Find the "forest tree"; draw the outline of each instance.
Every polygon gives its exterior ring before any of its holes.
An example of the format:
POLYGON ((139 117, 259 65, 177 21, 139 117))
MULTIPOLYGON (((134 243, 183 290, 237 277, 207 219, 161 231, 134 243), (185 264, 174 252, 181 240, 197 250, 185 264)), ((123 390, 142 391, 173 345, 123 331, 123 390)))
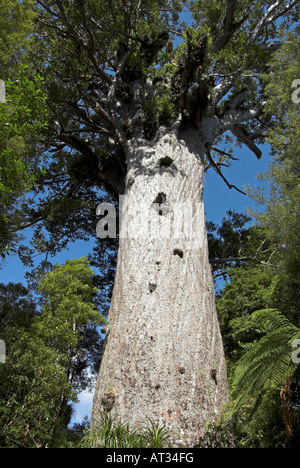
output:
MULTIPOLYGON (((36 0, 37 28, 32 54, 32 64, 45 81, 52 120, 44 136, 44 167, 36 192, 47 191, 46 199, 25 206, 26 218, 18 229, 41 224, 54 238, 54 250, 61 239, 61 234, 80 232, 81 223, 91 223, 84 216, 93 211, 87 201, 103 198, 103 188, 109 200, 125 199, 115 284, 106 330, 106 343, 94 400, 92 428, 97 429, 102 412, 110 412, 117 418, 127 419, 132 427, 143 424, 150 418, 174 431, 175 444, 192 446, 205 431, 205 423, 216 420, 228 398, 226 368, 222 341, 215 307, 214 286, 209 261, 202 195, 204 170, 210 165, 231 189, 237 189, 223 176, 222 167, 234 160, 230 145, 244 145, 260 158, 265 129, 273 123, 273 115, 267 112, 263 76, 271 71, 271 56, 280 49, 286 32, 299 18, 299 0, 253 1, 245 0, 193 1, 149 0, 36 0), (58 223, 65 227, 58 236, 58 223)), ((35 235, 41 246, 47 243, 40 227, 35 235)))

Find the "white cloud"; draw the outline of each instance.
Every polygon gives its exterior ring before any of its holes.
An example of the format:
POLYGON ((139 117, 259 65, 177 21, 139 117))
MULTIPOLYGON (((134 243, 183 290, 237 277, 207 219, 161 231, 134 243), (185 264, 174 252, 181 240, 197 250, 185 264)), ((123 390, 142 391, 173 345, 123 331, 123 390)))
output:
POLYGON ((92 392, 84 391, 78 395, 79 402, 78 403, 74 405, 74 412, 71 423, 73 424, 76 423, 81 423, 86 415, 90 418, 92 409, 94 392, 92 392))

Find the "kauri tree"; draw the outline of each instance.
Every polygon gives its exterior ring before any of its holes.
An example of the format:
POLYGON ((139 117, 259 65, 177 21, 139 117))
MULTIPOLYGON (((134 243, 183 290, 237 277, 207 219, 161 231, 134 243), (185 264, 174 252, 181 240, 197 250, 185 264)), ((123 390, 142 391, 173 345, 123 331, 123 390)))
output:
POLYGON ((275 120, 265 109, 266 102, 263 75, 269 73, 272 54, 280 49, 286 33, 299 17, 299 0, 254 1, 244 0, 192 1, 156 0, 35 0, 38 18, 32 61, 40 74, 45 77, 49 108, 53 117, 43 141, 48 163, 36 188, 37 193, 43 191, 48 196, 25 206, 26 218, 19 228, 40 224, 36 237, 40 246, 47 244, 44 227, 59 242, 64 232, 81 233, 84 225, 92 226, 94 214, 88 202, 103 199, 103 188, 110 201, 122 196, 122 222, 115 284, 106 332, 106 344, 94 400, 92 428, 96 429, 103 412, 110 412, 136 426, 150 418, 174 431, 174 443, 190 446, 205 432, 205 422, 215 420, 228 398, 225 360, 215 305, 214 288, 208 256, 207 239, 202 199, 204 170, 209 166, 215 169, 230 188, 234 188, 222 173, 222 165, 230 163, 233 157, 228 145, 245 145, 260 159, 265 130, 275 120))

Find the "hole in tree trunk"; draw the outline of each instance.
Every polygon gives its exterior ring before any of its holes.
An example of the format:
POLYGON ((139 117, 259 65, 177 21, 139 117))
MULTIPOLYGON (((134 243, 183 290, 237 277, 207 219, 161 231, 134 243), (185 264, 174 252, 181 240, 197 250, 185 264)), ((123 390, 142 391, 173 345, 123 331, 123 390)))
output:
POLYGON ((159 163, 161 168, 167 169, 168 168, 172 165, 173 161, 173 159, 168 156, 165 157, 160 159, 159 163))
POLYGON ((217 373, 216 369, 211 369, 210 371, 210 375, 213 380, 214 380, 216 385, 218 384, 217 379, 217 373))
POLYGON ((157 287, 157 283, 155 281, 151 281, 149 284, 149 289, 151 294, 152 293, 156 290, 157 287))
POLYGON ((157 196, 153 203, 156 204, 161 204, 159 205, 166 203, 167 199, 166 194, 162 192, 160 192, 157 196))
POLYGON ((175 256, 179 256, 182 260, 184 255, 184 254, 182 250, 180 249, 176 249, 173 251, 173 255, 175 256))

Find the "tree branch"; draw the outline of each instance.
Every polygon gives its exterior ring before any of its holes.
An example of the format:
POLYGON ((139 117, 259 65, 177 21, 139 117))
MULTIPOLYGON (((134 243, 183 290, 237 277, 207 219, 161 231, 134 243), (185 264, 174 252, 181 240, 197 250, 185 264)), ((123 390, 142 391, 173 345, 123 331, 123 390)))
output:
MULTIPOLYGON (((269 251, 272 251, 269 261, 265 261, 261 260, 257 257, 258 251, 256 254, 248 256, 244 256, 230 257, 224 258, 210 259, 210 263, 215 265, 222 264, 233 263, 240 262, 251 261, 264 265, 271 266, 275 266, 280 267, 277 265, 271 264, 270 261, 272 257, 277 250, 278 249, 269 249, 269 251)), ((261 253, 265 253, 267 252, 263 252, 261 253)))
POLYGON ((234 185, 230 184, 223 174, 222 172, 212 157, 210 151, 209 147, 206 144, 206 153, 209 160, 212 166, 217 173, 217 174, 221 176, 221 177, 224 181, 230 190, 233 189, 237 190, 240 193, 244 195, 246 195, 246 193, 242 191, 234 185))
POLYGON ((212 147, 211 148, 212 150, 216 152, 217 152, 223 156, 229 157, 230 159, 238 161, 240 160, 238 158, 234 158, 231 154, 219 149, 220 148, 212 147))
POLYGON ((225 117, 229 112, 230 111, 235 110, 245 101, 248 96, 249 98, 249 90, 247 89, 245 89, 240 92, 236 94, 227 101, 225 107, 227 111, 225 114, 225 117))
POLYGON ((288 5, 282 5, 285 4, 285 0, 276 0, 268 9, 264 16, 258 24, 250 36, 249 41, 253 43, 257 42, 264 28, 270 24, 277 19, 281 17, 286 13, 293 9, 296 5, 300 3, 300 0, 291 0, 288 5))
POLYGON ((229 76, 223 79, 223 81, 216 86, 215 87, 213 91, 213 97, 214 95, 213 101, 213 105, 216 106, 219 102, 231 89, 233 85, 236 78, 232 75, 229 76))
MULTIPOLYGON (((87 42, 82 39, 79 34, 75 27, 71 24, 68 18, 61 0, 54 0, 60 13, 60 16, 52 10, 49 6, 45 5, 45 2, 41 0, 37 0, 38 4, 54 17, 62 22, 66 29, 64 30, 60 28, 57 24, 49 22, 43 18, 38 18, 38 21, 55 30, 58 31, 60 36, 64 38, 68 38, 74 43, 78 46, 83 47, 87 52, 90 60, 96 72, 101 79, 106 83, 110 85, 112 81, 109 75, 103 70, 99 67, 98 62, 95 56, 95 45, 92 33, 89 27, 88 31, 89 41, 87 42)), ((84 17, 82 11, 83 8, 81 4, 80 12, 84 22, 86 21, 86 17, 84 17)))
POLYGON ((221 35, 216 41, 213 50, 214 53, 221 51, 228 43, 231 39, 234 34, 240 27, 244 23, 248 16, 248 12, 239 22, 235 23, 234 18, 236 8, 237 4, 237 0, 227 0, 226 14, 224 22, 224 27, 221 35))
MULTIPOLYGON (((271 263, 270 262, 270 261, 266 262, 254 257, 250 257, 244 256, 246 257, 232 257, 217 259, 210 259, 210 264, 213 265, 224 265, 232 263, 245 262, 252 262, 260 264, 265 266, 274 267, 278 269, 279 267, 278 265, 271 263)), ((220 277, 224 277, 225 278, 228 273, 229 272, 223 270, 223 271, 217 273, 212 276, 214 280, 220 277)))
POLYGON ((125 169, 122 164, 116 153, 114 156, 102 159, 95 153, 92 150, 87 144, 74 136, 65 134, 60 134, 57 138, 57 140, 65 143, 69 146, 77 151, 85 157, 90 169, 91 176, 96 180, 103 183, 108 192, 114 197, 118 194, 122 193, 125 177, 125 169))
POLYGON ((260 44, 260 49, 263 51, 268 51, 272 53, 273 53, 280 49, 282 45, 282 41, 271 41, 271 42, 263 44, 260 44))
POLYGON ((223 132, 227 131, 232 129, 236 124, 239 124, 255 118, 261 114, 262 110, 266 103, 267 102, 263 102, 258 104, 252 109, 231 109, 227 112, 226 112, 224 117, 220 119, 223 132))
POLYGON ((231 131, 237 138, 237 139, 243 143, 256 155, 257 159, 260 159, 262 156, 262 152, 257 145, 253 141, 256 136, 256 134, 250 135, 252 134, 248 134, 244 128, 238 125, 235 125, 231 130, 231 131))
POLYGON ((103 121, 107 123, 109 127, 113 129, 118 141, 122 146, 126 146, 126 138, 125 134, 117 121, 100 105, 100 103, 93 100, 87 97, 83 97, 83 101, 89 106, 93 108, 97 115, 101 117, 103 121))
POLYGON ((36 3, 39 5, 45 10, 49 13, 52 14, 50 15, 59 19, 61 19, 61 18, 58 14, 42 1, 40 0, 36 0, 36 3))
POLYGON ((129 51, 126 51, 120 63, 117 71, 112 81, 112 83, 109 89, 107 100, 107 104, 111 110, 115 105, 116 99, 117 87, 118 81, 123 72, 124 69, 129 55, 129 51))
MULTIPOLYGON (((236 256, 217 258, 210 259, 210 263, 213 265, 220 265, 224 264, 225 265, 229 263, 236 263, 241 262, 250 261, 258 263, 262 265, 270 266, 274 266, 278 267, 278 265, 272 265, 271 260, 274 254, 278 251, 278 247, 274 247, 263 250, 262 251, 263 247, 267 241, 267 238, 265 238, 260 245, 256 251, 256 252, 251 255, 240 255, 241 248, 236 256), (267 261, 261 260, 261 256, 266 254, 270 254, 267 261)), ((213 277, 215 278, 226 275, 226 271, 220 272, 222 273, 218 273, 213 277)))
POLYGON ((11 233, 16 233, 22 230, 24 230, 42 221, 43 219, 44 218, 40 215, 33 219, 35 220, 29 221, 27 223, 17 227, 11 231, 13 232, 11 233))
POLYGON ((207 35, 197 39, 197 43, 193 42, 193 39, 187 31, 187 47, 185 61, 184 65, 181 69, 179 74, 181 79, 180 88, 179 108, 181 113, 186 109, 187 98, 190 86, 191 86, 191 81, 194 77, 195 71, 200 68, 203 64, 206 56, 207 48, 207 35))
POLYGON ((213 51, 216 52, 220 51, 227 44, 231 38, 233 34, 234 30, 234 15, 237 3, 237 0, 227 0, 226 14, 224 22, 224 27, 222 33, 222 34, 217 40, 214 46, 214 47, 213 51))

